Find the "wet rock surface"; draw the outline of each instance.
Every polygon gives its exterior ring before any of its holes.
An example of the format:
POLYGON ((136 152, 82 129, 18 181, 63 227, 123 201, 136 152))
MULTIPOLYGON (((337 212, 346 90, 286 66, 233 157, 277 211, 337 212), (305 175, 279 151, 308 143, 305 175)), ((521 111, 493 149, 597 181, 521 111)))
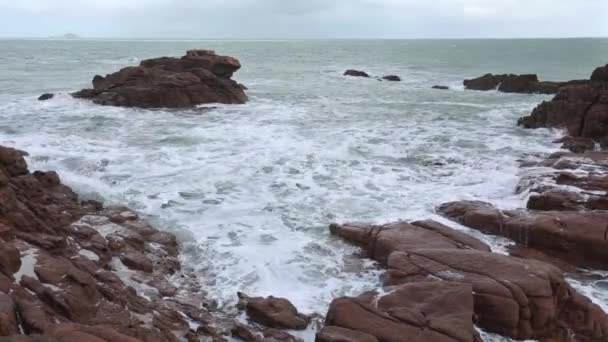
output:
POLYGON ((98 104, 116 106, 151 108, 178 108, 191 107, 201 104, 211 103, 240 104, 247 102, 247 97, 241 85, 230 78, 241 66, 239 61, 234 57, 216 55, 214 51, 204 50, 191 50, 184 56, 180 58, 166 57, 144 60, 137 66, 124 68, 119 71, 102 77, 98 75, 93 78, 93 89, 84 89, 72 94, 74 97, 89 99, 98 104))
MULTIPOLYGON (((560 269, 538 260, 528 260, 492 253, 484 243, 470 236, 433 221, 426 221, 422 223, 399 223, 380 226, 356 224, 334 225, 330 227, 331 232, 363 247, 369 256, 388 268, 385 284, 393 286, 407 284, 414 285, 430 281, 442 284, 468 285, 472 287, 474 318, 468 317, 483 329, 516 339, 548 339, 572 335, 577 340, 594 340, 608 337, 608 318, 601 309, 579 294, 566 283, 560 269)), ((337 326, 370 334, 381 340, 394 340, 384 335, 385 331, 377 331, 364 328, 368 325, 379 326, 367 312, 369 308, 356 315, 344 315, 349 323, 341 323, 337 326)), ((457 334, 450 334, 446 341, 458 341, 475 340, 475 335, 470 333, 467 325, 461 324, 457 334)), ((438 305, 432 309, 447 314, 451 308, 445 305, 438 305)), ((430 305, 435 302, 425 303, 420 295, 415 295, 418 305, 430 305)), ((328 325, 336 325, 333 319, 331 306, 328 315, 328 325)), ((353 299, 338 299, 333 303, 349 303, 353 299)), ((391 313, 382 318, 400 320, 391 313)), ((410 323, 415 314, 410 313, 406 322, 410 323)), ((491 207, 483 205, 482 210, 491 212, 491 207)), ((465 290, 459 289, 464 292, 458 299, 466 300, 465 290)), ((394 330, 407 335, 403 327, 394 330)), ((352 312, 356 307, 351 303, 352 308, 344 310, 352 312)), ((462 322, 468 322, 461 316, 462 322)))

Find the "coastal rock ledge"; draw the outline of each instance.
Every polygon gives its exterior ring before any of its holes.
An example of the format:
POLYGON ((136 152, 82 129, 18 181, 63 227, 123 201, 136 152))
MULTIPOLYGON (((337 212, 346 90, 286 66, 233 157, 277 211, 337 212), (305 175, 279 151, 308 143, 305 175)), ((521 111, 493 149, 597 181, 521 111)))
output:
POLYGON ((155 58, 142 61, 139 66, 126 67, 117 72, 104 76, 96 75, 92 80, 93 88, 72 93, 72 97, 89 99, 96 103, 102 105, 149 108, 185 108, 208 103, 239 104, 245 103, 247 99, 243 86, 231 79, 233 75, 241 66, 239 60, 233 57, 216 55, 214 51, 206 50, 189 50, 186 55, 180 58, 166 57, 155 58))

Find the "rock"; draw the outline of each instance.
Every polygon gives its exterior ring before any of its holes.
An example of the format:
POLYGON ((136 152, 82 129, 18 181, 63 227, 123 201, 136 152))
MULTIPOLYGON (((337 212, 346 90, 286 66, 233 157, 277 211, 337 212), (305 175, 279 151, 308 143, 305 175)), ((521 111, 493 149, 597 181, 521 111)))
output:
POLYGON ((502 92, 511 93, 533 93, 538 92, 538 80, 537 75, 529 74, 524 75, 509 75, 504 78, 500 83, 498 90, 502 92))
POLYGON ((583 153, 589 151, 593 151, 595 148, 595 143, 592 139, 581 137, 572 137, 568 136, 557 140, 553 143, 564 143, 561 147, 562 149, 566 149, 574 153, 583 153))
POLYGON ((41 95, 38 98, 39 101, 43 101, 52 99, 54 96, 54 94, 50 93, 45 93, 41 95))
POLYGON ((4 336, 19 335, 19 330, 17 320, 15 303, 12 298, 8 295, 4 293, 0 292, 0 336, 4 336))
POLYGON ((282 298, 276 298, 271 296, 266 298, 258 297, 249 297, 243 294, 239 293, 239 297, 241 302, 241 306, 244 306, 248 316, 251 320, 255 322, 271 328, 283 329, 302 330, 306 328, 310 322, 310 318, 298 312, 297 308, 290 302, 286 299, 282 298))
POLYGON ((561 82, 539 81, 537 75, 533 74, 526 74, 520 75, 510 74, 494 75, 490 73, 477 78, 465 80, 463 83, 466 89, 483 91, 494 90, 507 93, 515 93, 530 94, 534 93, 547 94, 556 94, 560 88, 569 85, 585 83, 587 81, 581 80, 576 80, 565 82, 561 82))
POLYGON ((135 251, 130 251, 120 256, 120 259, 124 265, 131 269, 136 270, 142 271, 148 273, 153 273, 153 265, 149 258, 142 253, 135 251))
POLYGON ((608 64, 604 66, 596 68, 593 72, 590 78, 591 81, 600 82, 608 82, 608 64))
POLYGON ((590 212, 568 211, 536 211, 532 212, 518 211, 501 211, 489 204, 481 202, 461 201, 443 204, 438 209, 439 213, 464 225, 481 231, 488 234, 504 236, 513 240, 522 245, 536 249, 546 254, 566 261, 577 266, 604 269, 608 269, 608 213, 599 211, 590 212))
POLYGON ((345 76, 360 77, 369 78, 370 76, 370 75, 363 71, 356 70, 352 69, 348 69, 350 70, 345 71, 343 75, 345 76))
POLYGON ((551 101, 543 102, 533 110, 530 116, 520 118, 518 124, 526 128, 536 128, 545 127, 566 129, 570 136, 588 138, 600 142, 604 147, 608 142, 608 120, 608 87, 604 76, 605 66, 595 70, 590 81, 570 81, 560 87, 556 95, 551 101))
POLYGON ((447 90, 450 88, 447 86, 435 85, 431 88, 434 89, 443 90, 447 90))
POLYGON ((405 341, 434 342, 445 341, 472 342, 478 339, 473 323, 473 298, 471 285, 446 282, 422 282, 386 288, 381 292, 367 292, 356 298, 338 298, 331 303, 325 323, 332 327, 338 327, 343 329, 331 328, 320 333, 321 337, 329 335, 325 341, 375 341, 396 342, 405 341), (345 337, 354 339, 339 339, 345 337))
POLYGON ((582 196, 575 192, 560 190, 551 190, 538 194, 532 194, 529 199, 526 207, 531 210, 549 211, 553 210, 558 211, 574 211, 583 209, 585 200, 582 196))
POLYGON ((388 75, 381 78, 384 80, 390 81, 394 81, 398 82, 402 80, 401 79, 399 76, 393 75, 388 75))
POLYGON ((103 77, 98 75, 93 78, 93 89, 84 89, 71 95, 75 97, 90 99, 97 104, 117 106, 151 108, 167 107, 172 108, 192 107, 200 104, 211 103, 240 104, 247 101, 247 97, 239 84, 231 79, 232 75, 241 67, 239 61, 233 57, 216 55, 213 51, 203 50, 191 50, 184 56, 180 58, 163 57, 141 61, 140 66, 124 68, 117 72, 103 77))
MULTIPOLYGON (((416 284, 423 282, 436 281, 442 284, 471 284, 473 291, 476 324, 483 329, 515 339, 549 339, 562 333, 562 327, 569 329, 583 340, 592 336, 608 337, 608 317, 596 306, 571 301, 578 295, 565 281, 559 269, 537 260, 528 260, 492 253, 482 248, 472 248, 471 242, 464 242, 458 238, 463 233, 443 227, 440 234, 433 231, 421 232, 422 227, 400 223, 380 226, 373 226, 357 224, 332 225, 331 232, 365 247, 367 253, 388 268, 386 280, 387 285, 416 284), (575 317, 586 317, 589 321, 581 326, 575 317)), ((499 218, 491 218, 492 206, 477 204, 478 210, 472 215, 464 215, 467 222, 484 223, 500 222, 499 218)), ((328 324, 356 330, 358 326, 364 326, 366 321, 358 321, 351 325, 337 324, 328 316, 328 324)), ((356 307, 349 305, 350 319, 358 316, 352 313, 356 307)), ((384 339, 372 331, 362 331, 377 337, 380 341, 384 339)), ((457 209, 455 204, 450 212, 462 212, 462 207, 457 209)), ((480 241, 476 245, 484 246, 480 241)))
POLYGON ((11 243, 7 243, 0 240, 0 272, 4 273, 6 276, 11 277, 14 273, 18 272, 21 266, 21 256, 19 250, 11 243))
POLYGON ((324 326, 316 335, 315 342, 379 342, 375 336, 369 334, 354 330, 339 327, 335 326, 324 326))

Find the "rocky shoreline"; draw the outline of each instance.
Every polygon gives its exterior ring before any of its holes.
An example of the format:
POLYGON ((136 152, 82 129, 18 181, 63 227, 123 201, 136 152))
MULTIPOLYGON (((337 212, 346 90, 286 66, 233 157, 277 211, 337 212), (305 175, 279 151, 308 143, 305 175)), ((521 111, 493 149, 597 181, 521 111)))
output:
MULTIPOLYGON (((608 314, 569 284, 564 275, 577 273, 580 268, 608 269, 608 152, 596 151, 597 145, 605 147, 608 135, 605 124, 608 113, 608 66, 596 69, 590 79, 565 82, 539 82, 535 75, 487 75, 464 83, 468 89, 529 93, 557 93, 551 101, 543 103, 518 123, 526 128, 548 127, 565 129, 570 136, 561 141, 570 151, 522 161, 522 170, 536 170, 523 177, 516 191, 531 194, 526 209, 502 210, 486 202, 462 201, 440 204, 437 213, 466 227, 514 241, 508 255, 496 253, 483 241, 435 221, 400 222, 378 225, 355 223, 331 224, 330 233, 361 247, 367 256, 386 269, 382 288, 353 297, 336 298, 330 305, 316 337, 317 342, 482 341, 478 329, 517 340, 531 339, 550 342, 608 341, 608 314)), ((219 341, 235 338, 247 341, 299 341, 289 331, 307 329, 313 319, 300 313, 287 299, 251 297, 240 293, 238 308, 248 316, 216 310, 195 275, 182 268, 179 259, 180 246, 174 235, 157 230, 128 208, 108 207, 93 201, 83 201, 52 172, 29 172, 22 151, 0 146, 0 190, 3 200, 0 207, 0 335, 15 341, 219 341)), ((145 107, 184 107, 206 102, 244 103, 243 87, 230 79, 240 65, 235 59, 196 49, 180 59, 158 58, 104 77, 95 76, 93 89, 74 94, 100 104, 145 107), (218 82, 229 90, 197 97, 189 93, 208 86, 207 82, 218 82), (195 74, 198 80, 185 80, 182 74, 195 74), (156 96, 169 88, 173 97, 156 96)), ((350 69, 351 76, 370 77, 360 72, 350 69)))

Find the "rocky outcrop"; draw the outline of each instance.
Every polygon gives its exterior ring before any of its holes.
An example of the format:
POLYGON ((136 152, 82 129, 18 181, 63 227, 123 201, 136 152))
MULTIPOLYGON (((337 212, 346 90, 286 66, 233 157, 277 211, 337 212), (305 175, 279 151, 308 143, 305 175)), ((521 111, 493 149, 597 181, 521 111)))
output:
POLYGON ((472 285, 463 283, 441 282, 420 282, 385 288, 381 291, 367 292, 356 298, 338 298, 331 303, 326 319, 327 326, 318 334, 317 341, 364 341, 371 342, 375 341, 394 342, 408 341, 427 342, 471 342, 480 340, 472 322, 473 316, 473 304, 472 285))
POLYGON ((20 340, 97 341, 163 341, 198 340, 204 337, 215 338, 213 326, 223 326, 223 319, 212 315, 204 306, 209 307, 197 278, 182 269, 177 254, 177 241, 173 235, 155 229, 125 207, 105 207, 95 202, 81 202, 76 194, 61 183, 55 172, 29 172, 22 151, 0 146, 0 267, 0 336, 24 335, 20 340))
MULTIPOLYGON (((559 88, 568 84, 568 82, 543 82, 539 81, 537 75, 533 74, 526 74, 522 75, 508 74, 496 75, 489 73, 477 78, 464 80, 463 83, 466 89, 483 91, 494 90, 507 93, 519 93, 530 94, 534 93, 547 94, 555 94, 559 88)), ((571 81, 570 83, 575 83, 580 81, 571 81)))
POLYGON ((461 201, 443 204, 437 209, 441 214, 464 225, 481 231, 488 234, 504 236, 511 239, 524 246, 539 250, 547 254, 582 267, 590 267, 608 270, 608 212, 600 211, 537 211, 529 212, 521 210, 514 210, 502 211, 487 203, 471 201, 461 201))
POLYGON ((587 81, 572 82, 559 88, 558 92, 553 99, 542 103, 534 109, 530 116, 521 118, 517 123, 525 128, 536 128, 545 127, 565 129, 570 136, 575 137, 589 138, 599 142, 605 147, 608 142, 608 94, 608 81, 603 77, 606 67, 602 67, 595 70, 591 79, 587 81))
POLYGON ((352 69, 348 69, 350 70, 345 71, 343 75, 344 76, 359 77, 370 78, 370 75, 363 71, 356 70, 352 69))
MULTIPOLYGON (((565 281, 561 274, 561 270, 549 264, 535 260, 528 260, 491 253, 483 242, 433 221, 401 223, 378 226, 356 224, 334 225, 330 227, 331 232, 363 247, 367 254, 387 267, 386 285, 415 285, 421 282, 440 282, 438 284, 471 285, 475 317, 474 322, 487 331, 518 339, 540 339, 561 338, 565 341, 592 341, 608 338, 608 317, 595 305, 572 289, 565 281)), ((396 298, 390 301, 395 308, 385 307, 385 313, 381 314, 348 298, 337 299, 332 305, 328 314, 328 325, 336 326, 369 334, 381 341, 393 341, 387 334, 409 333, 401 324, 416 324, 416 308, 424 308, 423 312, 435 312, 440 316, 451 311, 450 306, 441 304, 441 300, 433 301, 405 287, 397 291, 404 293, 404 298, 418 298, 417 304, 408 304, 410 310, 400 310, 396 298), (344 314, 342 320, 334 318, 337 304, 345 306, 351 315, 344 314), (364 328, 382 326, 392 321, 396 326, 390 330, 364 328), (378 315, 386 321, 379 321, 378 315)), ((447 341, 462 341, 474 339, 466 325, 459 324, 458 334, 449 334, 447 341)), ((458 289, 463 293, 457 297, 448 295, 455 301, 467 300, 466 290, 458 289)), ((428 334, 434 333, 430 322, 428 334)), ((461 315, 459 322, 466 322, 461 315)), ((465 305, 460 309, 467 312, 465 305)), ((442 291, 437 290, 438 297, 442 291)))
POLYGON ((90 99, 95 103, 103 105, 150 108, 158 108, 163 107, 174 108, 190 107, 207 103, 241 104, 247 101, 243 87, 230 78, 241 67, 240 63, 236 58, 216 55, 213 51, 203 50, 191 50, 184 56, 180 58, 164 57, 146 60, 142 61, 139 66, 123 68, 119 71, 104 77, 98 75, 93 78, 93 89, 84 89, 71 95, 75 97, 90 99))

